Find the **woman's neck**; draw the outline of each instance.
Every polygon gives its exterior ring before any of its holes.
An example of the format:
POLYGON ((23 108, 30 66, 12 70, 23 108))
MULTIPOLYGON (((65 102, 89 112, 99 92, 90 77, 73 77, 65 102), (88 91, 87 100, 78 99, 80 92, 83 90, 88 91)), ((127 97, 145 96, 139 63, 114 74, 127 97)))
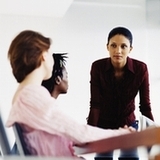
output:
POLYGON ((115 65, 114 67, 113 65, 114 71, 114 75, 117 79, 121 79, 123 77, 124 73, 124 65, 115 65))
POLYGON ((42 72, 38 72, 40 71, 36 69, 33 71, 25 77, 25 79, 20 83, 21 85, 34 84, 41 85, 41 84, 43 80, 43 74, 40 73, 42 72))
POLYGON ((117 63, 111 60, 111 62, 114 68, 114 70, 118 72, 118 71, 122 72, 120 71, 124 70, 124 68, 127 62, 127 60, 125 60, 121 62, 118 63, 117 61, 117 63))

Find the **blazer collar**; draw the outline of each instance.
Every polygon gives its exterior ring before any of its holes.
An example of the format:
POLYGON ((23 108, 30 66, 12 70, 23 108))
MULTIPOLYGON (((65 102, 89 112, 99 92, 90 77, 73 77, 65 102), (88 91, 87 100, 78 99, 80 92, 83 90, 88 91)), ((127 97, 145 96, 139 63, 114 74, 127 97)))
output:
MULTIPOLYGON (((125 66, 125 68, 133 73, 135 73, 133 65, 133 60, 131 58, 127 57, 127 62, 125 66)), ((106 71, 111 70, 109 69, 113 69, 113 66, 111 62, 111 58, 107 58, 106 61, 107 61, 106 64, 106 71)))

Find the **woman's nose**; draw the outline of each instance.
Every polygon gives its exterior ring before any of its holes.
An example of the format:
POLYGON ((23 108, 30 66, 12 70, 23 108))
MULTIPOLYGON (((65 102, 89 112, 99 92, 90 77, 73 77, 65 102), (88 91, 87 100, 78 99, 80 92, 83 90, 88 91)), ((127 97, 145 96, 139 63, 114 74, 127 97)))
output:
POLYGON ((121 47, 117 47, 116 50, 117 55, 118 54, 121 53, 121 49, 122 51, 121 47))

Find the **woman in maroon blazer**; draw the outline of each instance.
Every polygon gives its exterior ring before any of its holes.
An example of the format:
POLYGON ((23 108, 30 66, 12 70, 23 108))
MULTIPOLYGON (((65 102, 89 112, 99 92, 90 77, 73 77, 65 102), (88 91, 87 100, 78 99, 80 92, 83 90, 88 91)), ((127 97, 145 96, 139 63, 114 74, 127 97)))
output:
MULTIPOLYGON (((135 59, 129 58, 128 56, 132 49, 132 41, 133 39, 132 34, 127 28, 123 27, 116 27, 110 31, 108 37, 108 41, 106 45, 107 49, 109 53, 110 57, 97 60, 92 63, 91 70, 90 90, 91 94, 90 106, 90 110, 88 118, 88 124, 102 128, 108 129, 106 128, 116 129, 125 125, 132 126, 138 129, 138 123, 134 114, 135 108, 135 98, 139 91, 140 102, 139 109, 142 114, 143 115, 153 120, 153 116, 151 111, 149 89, 149 79, 147 66, 145 63, 135 59)), ((130 157, 138 159, 135 149, 131 151, 121 152, 121 159, 130 157)), ((105 156, 112 157, 112 153, 106 153, 104 154, 98 154, 96 158, 97 160, 99 156, 105 156)))

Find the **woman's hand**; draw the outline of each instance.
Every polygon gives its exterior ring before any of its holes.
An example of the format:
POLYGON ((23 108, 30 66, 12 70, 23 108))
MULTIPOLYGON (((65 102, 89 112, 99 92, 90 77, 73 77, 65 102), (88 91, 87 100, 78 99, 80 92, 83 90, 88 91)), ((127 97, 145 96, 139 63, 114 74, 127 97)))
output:
POLYGON ((128 127, 126 124, 123 128, 121 127, 118 129, 127 129, 131 132, 136 132, 136 129, 131 126, 128 127))

